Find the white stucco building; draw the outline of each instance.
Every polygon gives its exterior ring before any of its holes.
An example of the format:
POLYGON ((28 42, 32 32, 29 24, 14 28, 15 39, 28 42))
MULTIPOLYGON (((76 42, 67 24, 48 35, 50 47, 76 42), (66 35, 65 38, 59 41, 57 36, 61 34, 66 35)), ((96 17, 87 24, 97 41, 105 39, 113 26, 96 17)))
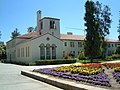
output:
MULTIPOLYGON (((36 60, 54 59, 62 59, 64 54, 70 52, 71 52, 77 57, 81 51, 84 51, 83 42, 83 41, 85 38, 85 36, 79 35, 74 35, 70 32, 69 32, 66 34, 60 34, 60 19, 56 18, 49 17, 45 17, 41 18, 41 10, 37 11, 37 31, 35 32, 30 32, 26 34, 18 36, 14 39, 11 40, 7 42, 7 50, 6 48, 7 54, 7 61, 10 62, 24 63, 28 63, 32 62, 36 60)), ((117 45, 119 42, 120 41, 114 40, 109 39, 107 40, 109 47, 106 53, 106 54, 110 54, 115 53, 117 46, 117 45)))

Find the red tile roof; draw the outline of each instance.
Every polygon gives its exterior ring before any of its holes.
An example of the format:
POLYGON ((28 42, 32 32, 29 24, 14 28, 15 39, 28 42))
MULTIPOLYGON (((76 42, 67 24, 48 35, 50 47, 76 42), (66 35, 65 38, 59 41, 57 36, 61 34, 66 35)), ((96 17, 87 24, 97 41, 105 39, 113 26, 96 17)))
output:
POLYGON ((29 33, 18 36, 15 38, 19 38, 28 39, 33 38, 38 36, 38 33, 36 32, 29 32, 29 33))
POLYGON ((108 38, 105 40, 108 42, 120 42, 119 40, 115 40, 108 38))
POLYGON ((65 34, 61 34, 60 39, 65 40, 84 40, 85 38, 85 36, 81 35, 71 35, 65 34))
MULTIPOLYGON (((70 35, 66 34, 61 34, 61 35, 60 39, 65 40, 84 40, 85 38, 85 36, 83 35, 72 35, 68 34, 70 35)), ((108 38, 105 40, 108 42, 120 42, 119 40, 115 40, 108 38)))
MULTIPOLYGON (((60 37, 61 40, 79 40, 83 41, 85 38, 85 36, 83 35, 76 35, 68 34, 70 35, 66 34, 61 34, 60 37)), ((41 35, 38 35, 38 32, 32 32, 22 35, 16 37, 16 38, 29 39, 35 38, 41 35)), ((118 40, 108 39, 109 38, 105 39, 108 41, 106 42, 120 42, 118 40)))

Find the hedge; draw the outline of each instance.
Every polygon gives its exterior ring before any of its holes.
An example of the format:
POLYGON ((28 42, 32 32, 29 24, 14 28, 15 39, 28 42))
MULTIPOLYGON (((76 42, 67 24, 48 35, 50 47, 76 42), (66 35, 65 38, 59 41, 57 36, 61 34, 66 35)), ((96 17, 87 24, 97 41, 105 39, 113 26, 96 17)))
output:
POLYGON ((60 64, 64 64, 75 63, 77 61, 74 59, 63 59, 59 60, 37 60, 35 61, 36 65, 47 65, 60 64))

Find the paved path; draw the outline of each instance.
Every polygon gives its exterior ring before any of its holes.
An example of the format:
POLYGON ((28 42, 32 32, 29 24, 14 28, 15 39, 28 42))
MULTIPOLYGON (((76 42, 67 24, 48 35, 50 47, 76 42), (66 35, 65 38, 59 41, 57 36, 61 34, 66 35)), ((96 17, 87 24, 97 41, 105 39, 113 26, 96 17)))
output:
MULTIPOLYGON (((63 90, 58 88, 45 83, 32 79, 28 77, 22 76, 20 72, 22 71, 20 70, 31 69, 36 67, 21 66, 12 64, 8 64, 0 63, 0 90, 63 90)), ((36 68, 38 68, 37 66, 36 68)))

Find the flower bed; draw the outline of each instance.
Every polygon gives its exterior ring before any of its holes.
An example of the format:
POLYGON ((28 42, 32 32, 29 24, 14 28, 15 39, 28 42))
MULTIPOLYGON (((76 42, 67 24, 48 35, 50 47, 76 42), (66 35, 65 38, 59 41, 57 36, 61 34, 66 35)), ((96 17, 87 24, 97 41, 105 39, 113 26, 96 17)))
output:
POLYGON ((105 63, 103 64, 107 69, 111 68, 112 69, 116 67, 120 67, 120 63, 105 63))
POLYGON ((105 74, 103 69, 101 67, 97 68, 99 67, 97 65, 99 64, 95 65, 91 64, 87 65, 83 64, 84 65, 77 65, 63 66, 55 68, 49 68, 37 69, 33 70, 33 71, 41 73, 55 76, 69 79, 73 80, 80 81, 96 85, 108 86, 112 86, 110 84, 110 78, 109 80, 106 74, 105 74))
POLYGON ((116 72, 120 72, 120 67, 115 67, 114 70, 116 72))
POLYGON ((113 74, 112 72, 114 78, 116 79, 116 83, 117 81, 120 85, 120 67, 115 67, 114 70, 113 74))
POLYGON ((112 76, 116 79, 116 83, 117 81, 120 85, 120 72, 113 72, 112 74, 114 75, 112 76))
POLYGON ((84 64, 82 65, 73 65, 67 66, 63 66, 56 68, 53 69, 54 71, 59 72, 69 72, 73 74, 86 75, 93 75, 97 74, 101 72, 105 72, 104 71, 102 68, 98 68, 98 66, 95 67, 95 64, 93 67, 93 64, 86 65, 84 64))

